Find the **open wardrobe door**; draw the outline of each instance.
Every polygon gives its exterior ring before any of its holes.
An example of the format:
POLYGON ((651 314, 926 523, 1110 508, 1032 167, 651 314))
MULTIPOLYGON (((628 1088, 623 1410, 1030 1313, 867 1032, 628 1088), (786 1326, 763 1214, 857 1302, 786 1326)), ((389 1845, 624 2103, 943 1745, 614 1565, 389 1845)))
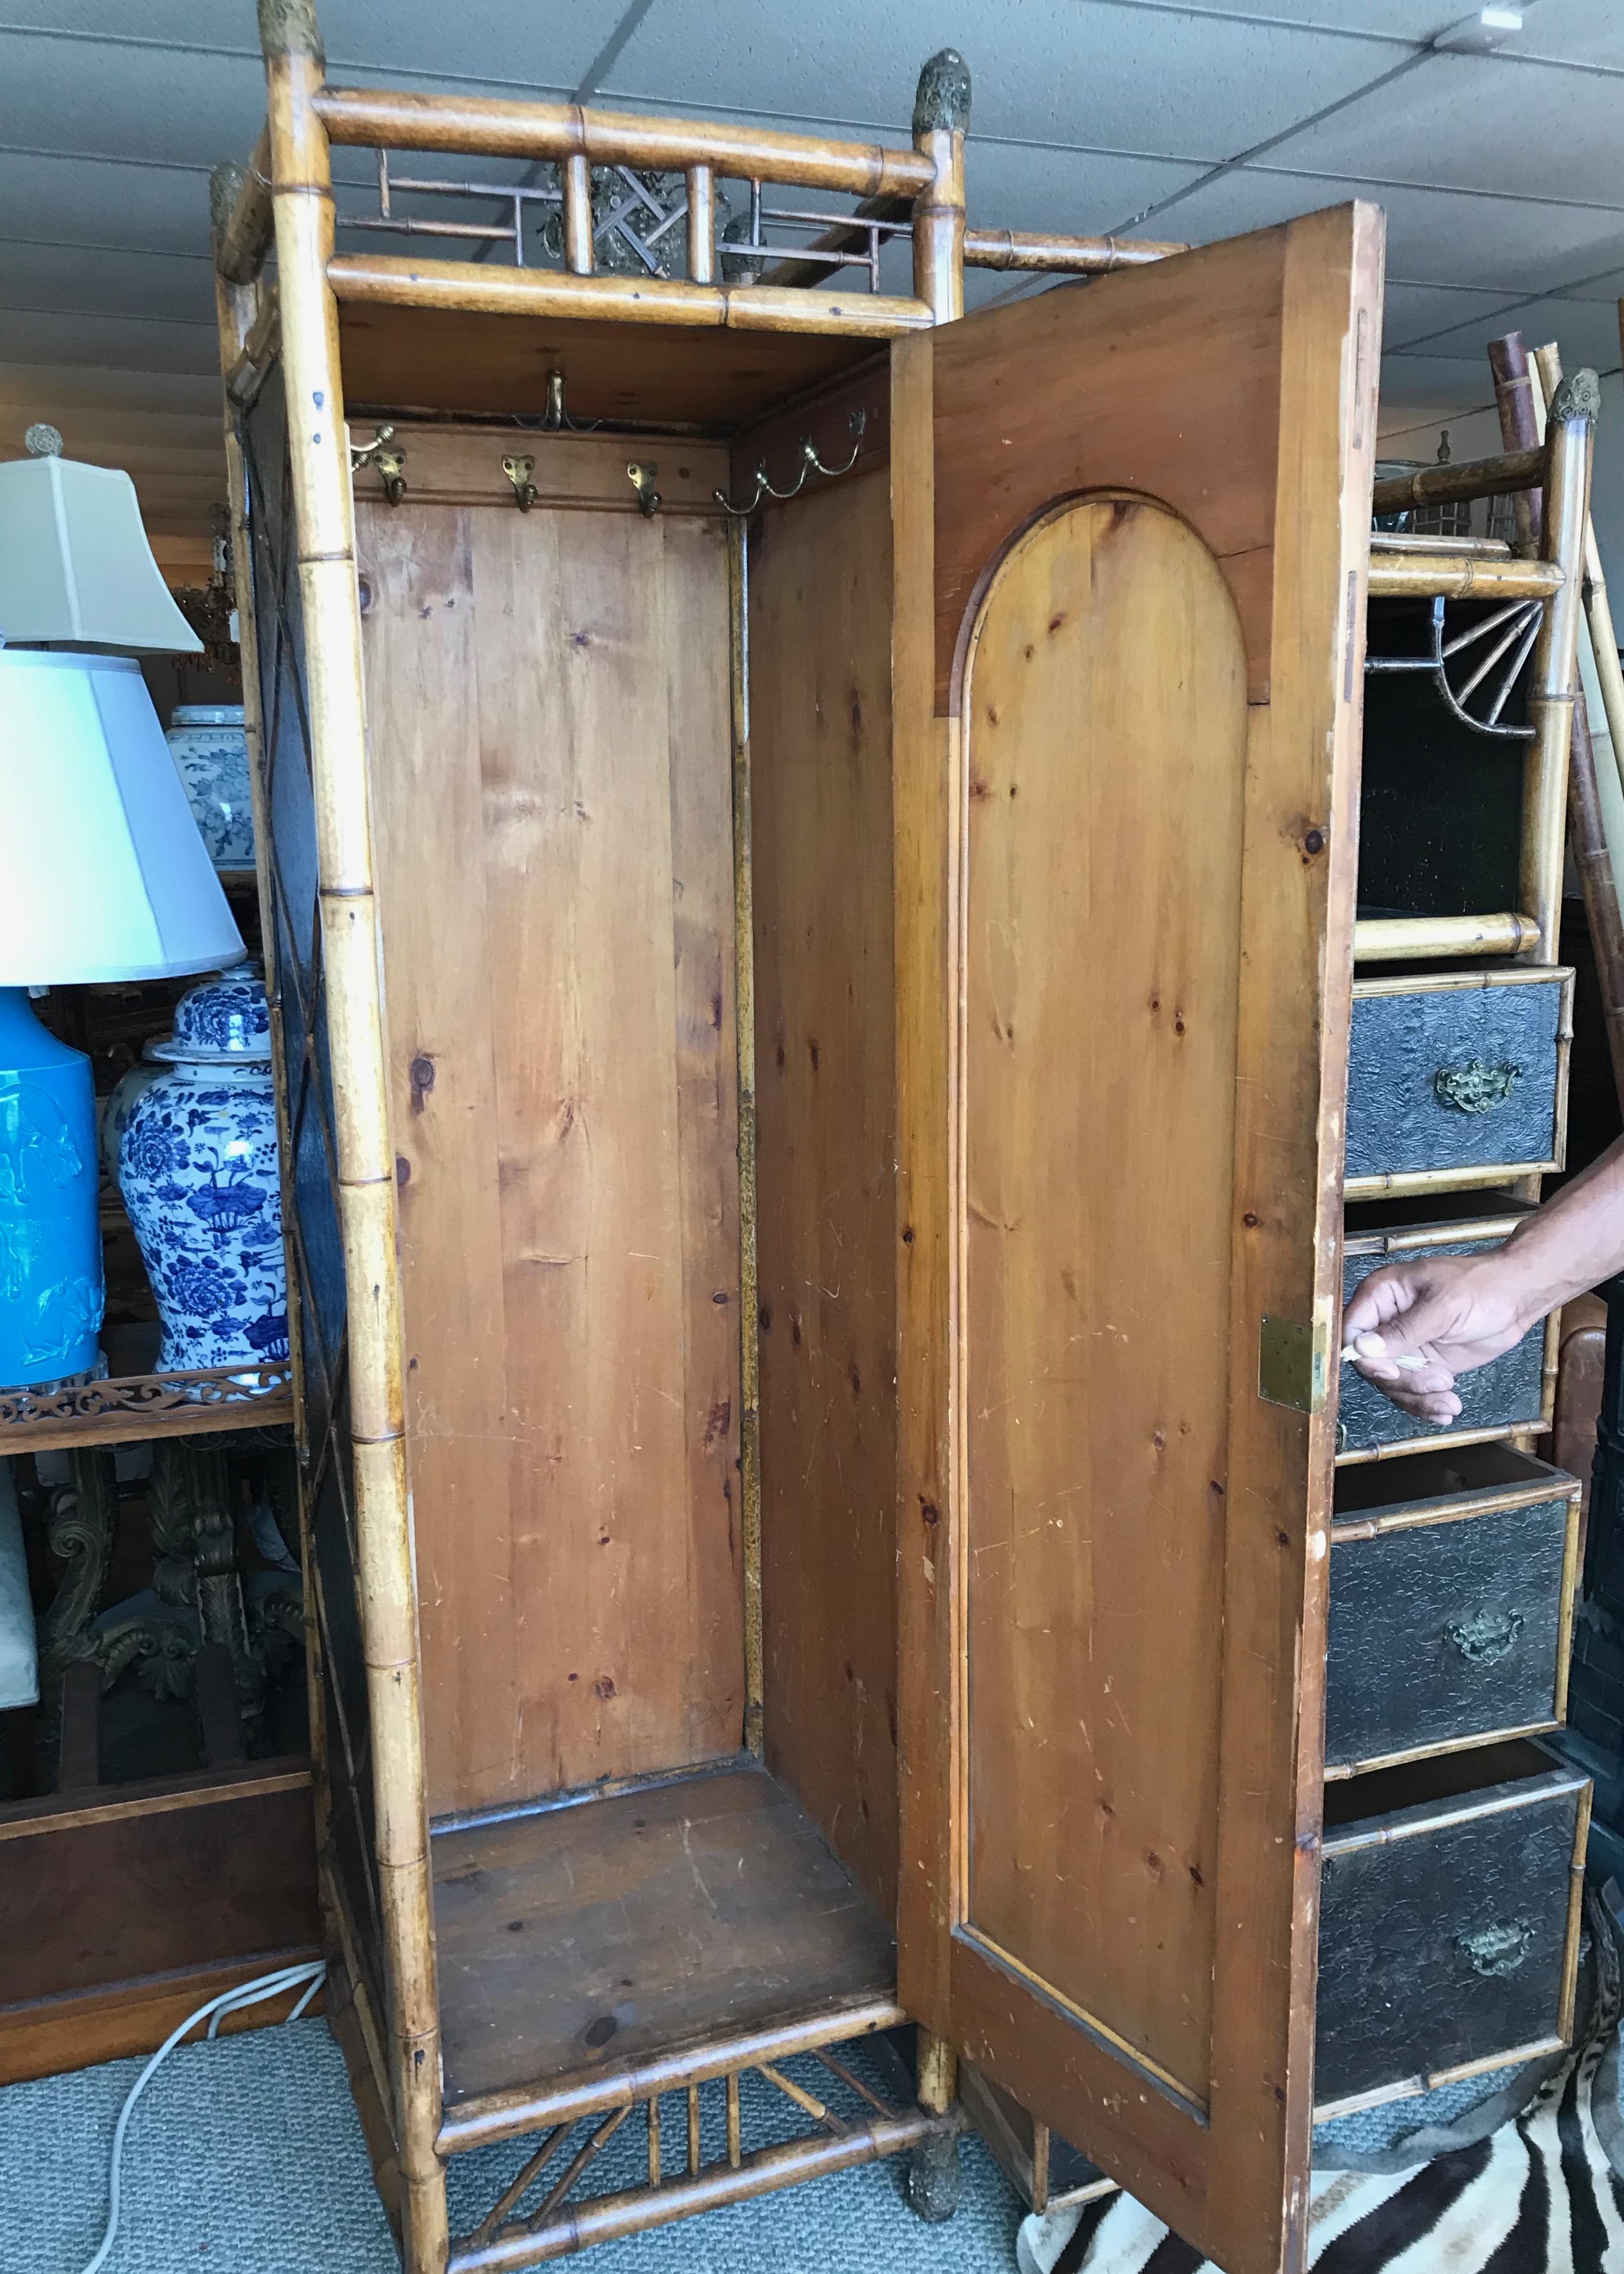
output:
POLYGON ((1311 2138, 1326 1612, 1366 566, 1382 289, 1382 217, 1354 205, 1137 270, 992 308, 893 347, 902 1773, 900 1999, 910 2012, 1233 2274, 1302 2263, 1311 2138))

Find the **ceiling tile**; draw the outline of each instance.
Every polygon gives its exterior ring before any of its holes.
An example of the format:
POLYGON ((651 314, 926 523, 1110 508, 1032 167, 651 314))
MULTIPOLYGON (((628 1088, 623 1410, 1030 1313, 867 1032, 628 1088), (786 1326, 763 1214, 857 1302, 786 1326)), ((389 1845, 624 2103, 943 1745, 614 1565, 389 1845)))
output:
POLYGON ((11 149, 92 153, 101 156, 208 165, 217 157, 246 155, 264 118, 263 75, 255 61, 6 34, 0 35, 0 144, 11 149))
POLYGON ((1624 258, 1624 213, 1405 187, 1372 191, 1334 179, 1255 167, 1233 170, 1192 192, 1148 225, 1149 231, 1204 242, 1259 228, 1361 194, 1372 198, 1387 211, 1388 271, 1406 281, 1504 289, 1507 298, 1553 290, 1560 277, 1591 275, 1624 258))
POLYGON ((1364 179, 1522 192, 1533 196, 1624 204, 1624 184, 1618 164, 1619 124, 1624 90, 1610 78, 1538 64, 1441 54, 1428 59, 1404 77, 1294 137, 1277 156, 1281 163, 1364 179))
POLYGON ((1486 343, 1487 338, 1520 330, 1529 350, 1553 340, 1560 346, 1566 368, 1587 364, 1598 370, 1610 370, 1620 365, 1620 344, 1617 309, 1606 303, 1578 302, 1547 297, 1530 300, 1499 311, 1486 328, 1482 322, 1468 323, 1417 341, 1415 351, 1430 356, 1465 355, 1486 343))
POLYGON ((1423 405, 1458 416, 1494 405, 1493 388, 1485 353, 1447 358, 1400 355, 1382 358, 1380 424, 1386 429, 1392 424, 1392 414, 1402 406, 1423 405))
MULTIPOLYGON (((357 72, 466 80, 552 92, 573 91, 618 24, 628 0, 572 0, 568 10, 550 7, 541 39, 507 0, 461 0, 452 26, 440 0, 393 0, 386 11, 371 0, 318 0, 317 11, 334 78, 354 78, 357 72)), ((214 14, 209 38, 199 39, 198 0, 73 0, 71 25, 64 26, 64 0, 6 0, 5 24, 54 35, 64 47, 83 46, 85 35, 135 49, 143 41, 160 42, 188 52, 249 58, 258 70, 260 56, 252 5, 238 4, 214 14)))
POLYGON ((1389 353, 1462 328, 1507 328, 1497 322, 1497 312, 1507 305, 1508 296, 1504 291, 1396 282, 1389 275, 1386 290, 1383 318, 1383 347, 1389 353))
POLYGON ((1528 0, 1523 33, 1508 44, 1519 53, 1560 58, 1577 63, 1624 68, 1624 12, 1615 0, 1528 0))
POLYGON ((112 367, 124 372, 141 370, 207 377, 215 390, 220 387, 217 337, 212 327, 158 323, 121 317, 5 310, 0 317, 8 362, 14 365, 35 363, 112 367))
MULTIPOLYGON (((971 132, 1200 161, 1237 153, 1361 85, 1387 67, 1383 53, 1365 41, 1194 15, 1163 15, 1099 0, 1026 0, 1019 9, 985 9, 978 36, 959 19, 955 35, 974 74, 971 132)), ((906 133, 918 64, 941 45, 946 19, 939 0, 828 0, 816 11, 741 0, 657 0, 611 74, 605 91, 624 101, 658 99, 701 109, 718 104, 765 115, 853 122, 906 133)))
POLYGON ((206 373, 177 373, 133 366, 104 366, 36 361, 0 363, 0 404, 15 405, 49 400, 65 411, 81 410, 93 416, 118 408, 193 420, 206 418, 218 422, 222 413, 218 366, 206 373))
POLYGON ((213 268, 207 259, 0 239, 0 307, 123 315, 158 321, 199 323, 215 332, 213 268))
POLYGON ((19 237, 195 253, 207 260, 208 243, 208 191, 207 173, 199 168, 143 166, 49 157, 0 151, 0 208, 6 234, 19 237))

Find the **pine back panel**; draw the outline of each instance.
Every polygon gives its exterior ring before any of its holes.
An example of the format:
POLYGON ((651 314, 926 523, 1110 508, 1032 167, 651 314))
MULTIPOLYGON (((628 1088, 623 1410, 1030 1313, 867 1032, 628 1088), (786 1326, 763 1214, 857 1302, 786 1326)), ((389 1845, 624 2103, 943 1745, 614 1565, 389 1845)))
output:
MULTIPOLYGON (((738 1495, 738 1230, 726 552, 714 518, 639 516, 628 486, 624 508, 440 501, 359 504, 371 756, 401 1213, 410 1465, 419 1582, 431 1814, 446 1814, 717 1757, 739 1747, 744 1700, 738 1495)), ((527 433, 545 496, 550 454, 575 445, 527 433)))
POLYGON ((750 714, 756 959, 758 1250, 764 1702, 767 1757, 887 1916, 894 1915, 898 1830, 896 1728, 894 1088, 890 655, 891 562, 889 484, 883 466, 759 516, 750 538, 750 714))

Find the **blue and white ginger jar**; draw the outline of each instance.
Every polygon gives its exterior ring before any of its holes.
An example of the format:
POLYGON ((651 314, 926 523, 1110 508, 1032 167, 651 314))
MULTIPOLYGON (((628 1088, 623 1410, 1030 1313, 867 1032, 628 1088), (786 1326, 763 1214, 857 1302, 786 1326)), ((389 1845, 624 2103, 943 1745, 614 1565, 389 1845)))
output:
POLYGON ((229 872, 254 868, 255 843, 244 709, 241 705, 182 705, 176 708, 166 738, 214 868, 229 872))
POLYGON ((268 1013, 263 980, 252 971, 214 977, 190 990, 176 1007, 174 1035, 147 1050, 165 1069, 136 1095, 124 1111, 118 1148, 119 1186, 158 1301, 163 1331, 158 1363, 161 1372, 223 1368, 286 1361, 289 1343, 268 1013))

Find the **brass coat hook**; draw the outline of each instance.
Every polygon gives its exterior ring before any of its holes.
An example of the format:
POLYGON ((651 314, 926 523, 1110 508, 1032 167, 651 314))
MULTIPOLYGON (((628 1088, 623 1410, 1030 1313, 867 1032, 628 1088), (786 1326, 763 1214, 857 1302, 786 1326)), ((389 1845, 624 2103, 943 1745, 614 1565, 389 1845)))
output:
POLYGON ((520 510, 527 513, 541 494, 531 479, 535 464, 533 456, 504 456, 501 463, 503 472, 513 486, 520 510))
POLYGON ((407 455, 403 448, 394 448, 395 429, 391 424, 379 426, 370 445, 350 447, 350 470, 352 476, 365 466, 374 465, 381 478, 387 501, 393 507, 400 505, 408 487, 402 472, 407 455))
POLYGON ((765 496, 782 501, 797 496, 812 473, 833 479, 853 470, 861 452, 866 425, 866 411, 860 410, 852 412, 848 426, 853 437, 852 449, 845 463, 838 465, 826 464, 821 458, 810 434, 801 436, 800 449, 801 463, 796 478, 789 486, 780 489, 771 484, 764 460, 755 470, 753 492, 746 501, 734 501, 720 488, 712 493, 715 500, 730 516, 742 518, 753 513, 765 496))
POLYGON ((644 463, 632 462, 627 467, 628 476, 637 493, 640 509, 644 518, 652 518, 659 508, 662 501, 653 484, 658 472, 658 465, 651 462, 644 463))

